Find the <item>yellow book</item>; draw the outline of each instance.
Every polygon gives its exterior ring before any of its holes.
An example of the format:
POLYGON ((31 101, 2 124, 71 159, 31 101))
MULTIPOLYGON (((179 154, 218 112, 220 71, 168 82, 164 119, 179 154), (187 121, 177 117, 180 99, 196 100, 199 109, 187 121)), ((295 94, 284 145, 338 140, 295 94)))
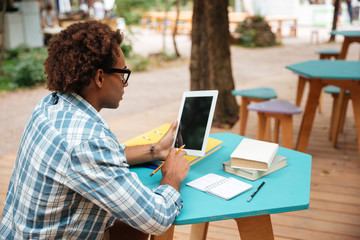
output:
MULTIPOLYGON (((158 127, 138 136, 127 141, 122 143, 122 145, 131 146, 150 144, 157 143, 166 133, 169 129, 171 125, 172 124, 165 124, 163 125, 158 127)), ((222 141, 209 137, 207 144, 205 155, 201 157, 195 156, 186 155, 184 156, 188 161, 190 165, 192 165, 221 148, 221 145, 222 141)), ((156 165, 160 165, 163 161, 154 161, 153 163, 156 165)))
POLYGON ((166 134, 169 129, 171 125, 172 124, 165 124, 163 125, 158 127, 140 135, 129 140, 121 144, 123 145, 130 146, 143 145, 156 143, 166 134))

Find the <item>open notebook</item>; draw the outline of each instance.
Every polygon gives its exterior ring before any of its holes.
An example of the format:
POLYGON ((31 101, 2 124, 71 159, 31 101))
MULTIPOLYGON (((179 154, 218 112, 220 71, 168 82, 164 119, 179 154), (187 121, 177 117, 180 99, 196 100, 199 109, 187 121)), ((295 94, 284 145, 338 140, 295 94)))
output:
POLYGON ((208 174, 203 176, 190 182, 186 183, 186 185, 213 195, 227 200, 231 199, 236 196, 242 193, 251 189, 252 185, 246 183, 232 177, 227 178, 213 173, 208 174))

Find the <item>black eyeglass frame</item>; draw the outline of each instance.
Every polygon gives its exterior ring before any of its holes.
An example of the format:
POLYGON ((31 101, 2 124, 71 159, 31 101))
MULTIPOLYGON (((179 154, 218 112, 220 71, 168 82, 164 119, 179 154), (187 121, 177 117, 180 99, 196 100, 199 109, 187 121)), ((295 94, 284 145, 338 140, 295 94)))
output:
POLYGON ((122 77, 122 83, 125 84, 127 83, 131 73, 131 70, 129 69, 123 69, 115 68, 111 68, 106 72, 111 73, 119 73, 123 74, 122 77), (126 79, 124 78, 124 74, 128 74, 127 75, 126 79))

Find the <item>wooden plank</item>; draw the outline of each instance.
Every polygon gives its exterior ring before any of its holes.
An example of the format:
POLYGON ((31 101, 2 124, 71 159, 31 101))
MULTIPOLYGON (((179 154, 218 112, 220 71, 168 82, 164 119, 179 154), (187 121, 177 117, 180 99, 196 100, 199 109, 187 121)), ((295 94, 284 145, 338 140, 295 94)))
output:
POLYGON ((277 224, 273 224, 273 228, 275 233, 275 239, 278 239, 278 237, 283 238, 295 239, 322 240, 358 240, 358 238, 356 237, 350 236, 346 236, 339 234, 330 233, 313 230, 298 228, 295 226, 286 226, 277 224))
MULTIPOLYGON (((315 231, 340 235, 352 237, 356 237, 360 238, 360 228, 356 225, 351 225, 347 224, 330 222, 326 221, 322 221, 314 219, 303 218, 286 215, 272 214, 272 221, 274 225, 277 224, 285 226, 292 226, 298 229, 302 229, 311 231, 315 231)), ((316 237, 311 239, 317 239, 316 237)))
MULTIPOLYGON (((324 183, 316 182, 312 181, 314 182, 311 185, 311 191, 317 191, 326 192, 330 192, 328 193, 334 192, 338 194, 346 194, 353 195, 359 197, 360 197, 360 188, 344 186, 333 185, 329 183, 324 183)), ((313 180, 315 179, 313 178, 312 178, 313 180)))
MULTIPOLYGON (((330 184, 335 185, 341 187, 359 188, 360 187, 360 183, 355 181, 352 181, 348 179, 344 176, 344 179, 341 179, 341 177, 329 176, 329 174, 323 173, 319 173, 318 175, 314 174, 312 174, 311 178, 313 183, 322 184, 330 184)), ((355 180, 358 178, 354 178, 355 180)))
POLYGON ((302 211, 291 212, 285 213, 281 213, 281 215, 286 215, 296 217, 306 218, 310 219, 319 220, 330 222, 347 224, 351 225, 360 226, 360 215, 348 213, 334 212, 327 211, 326 209, 320 209, 310 208, 310 209, 302 211))
POLYGON ((335 202, 334 202, 314 199, 310 200, 310 208, 315 209, 319 209, 326 210, 332 212, 334 212, 347 213, 360 215, 360 210, 359 205, 347 204, 335 202))
POLYGON ((360 202, 358 197, 357 196, 345 195, 341 195, 337 193, 331 193, 323 192, 311 191, 310 198, 310 202, 313 200, 320 200, 332 202, 343 203, 360 207, 360 202))

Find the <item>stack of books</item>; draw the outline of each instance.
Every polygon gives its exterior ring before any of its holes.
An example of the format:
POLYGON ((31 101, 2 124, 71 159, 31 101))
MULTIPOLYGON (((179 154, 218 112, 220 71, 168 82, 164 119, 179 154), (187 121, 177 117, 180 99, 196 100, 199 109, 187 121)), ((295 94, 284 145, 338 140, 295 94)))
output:
POLYGON ((278 144, 257 140, 244 138, 233 152, 231 155, 231 160, 227 161, 223 163, 223 167, 224 171, 246 178, 250 180, 255 180, 269 174, 282 168, 287 165, 286 157, 281 156, 277 155, 278 148, 278 144))

